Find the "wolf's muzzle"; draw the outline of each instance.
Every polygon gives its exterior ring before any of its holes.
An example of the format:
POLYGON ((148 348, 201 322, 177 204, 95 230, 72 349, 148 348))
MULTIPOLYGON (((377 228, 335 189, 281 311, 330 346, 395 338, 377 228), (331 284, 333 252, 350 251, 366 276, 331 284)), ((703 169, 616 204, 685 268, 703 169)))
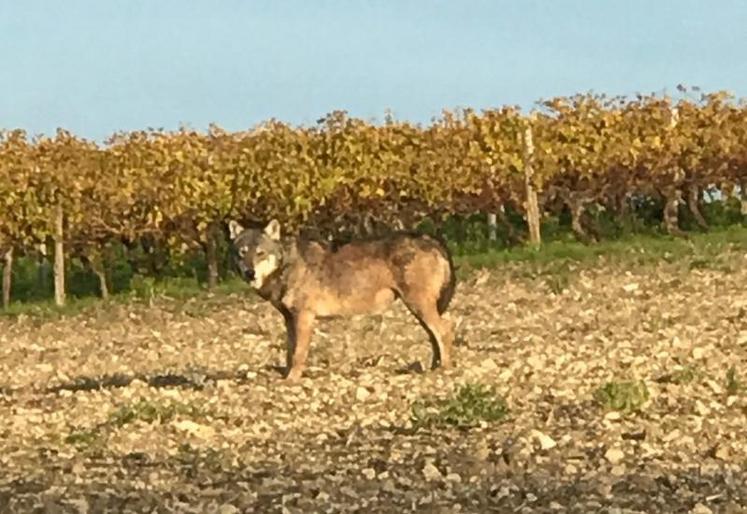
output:
POLYGON ((254 269, 248 266, 243 262, 239 262, 239 268, 244 279, 251 282, 255 277, 255 273, 254 269))

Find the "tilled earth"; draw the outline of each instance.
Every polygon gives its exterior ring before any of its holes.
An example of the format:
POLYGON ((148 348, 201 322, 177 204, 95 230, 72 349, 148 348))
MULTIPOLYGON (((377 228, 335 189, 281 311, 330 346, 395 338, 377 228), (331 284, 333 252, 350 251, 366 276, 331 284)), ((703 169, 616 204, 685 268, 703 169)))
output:
POLYGON ((430 347, 422 329, 401 305, 382 316, 320 322, 313 340, 307 376, 297 385, 284 384, 279 373, 285 358, 283 323, 270 306, 255 300, 251 293, 181 302, 165 298, 150 307, 140 304, 102 306, 86 313, 49 322, 33 317, 0 320, 0 512, 403 512, 747 512, 747 255, 733 254, 715 270, 682 262, 628 269, 604 263, 557 277, 522 278, 516 268, 474 274, 460 283, 449 313, 459 326, 454 370, 429 372, 430 347), (490 385, 506 400, 510 411, 506 420, 469 429, 414 427, 410 418, 415 401, 449 395, 467 383, 490 385), (605 383, 643 379, 651 396, 637 412, 606 410, 593 394, 605 383))

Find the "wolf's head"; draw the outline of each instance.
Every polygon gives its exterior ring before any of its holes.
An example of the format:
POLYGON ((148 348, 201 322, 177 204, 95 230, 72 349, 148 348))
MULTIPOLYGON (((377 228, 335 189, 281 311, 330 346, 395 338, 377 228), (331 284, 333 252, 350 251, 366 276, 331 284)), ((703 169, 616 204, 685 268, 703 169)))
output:
POLYGON ((264 285, 268 277, 280 268, 283 262, 283 250, 280 240, 280 225, 278 221, 273 219, 263 228, 245 228, 235 221, 231 220, 228 225, 231 240, 238 255, 238 265, 243 278, 253 287, 259 289, 264 285))

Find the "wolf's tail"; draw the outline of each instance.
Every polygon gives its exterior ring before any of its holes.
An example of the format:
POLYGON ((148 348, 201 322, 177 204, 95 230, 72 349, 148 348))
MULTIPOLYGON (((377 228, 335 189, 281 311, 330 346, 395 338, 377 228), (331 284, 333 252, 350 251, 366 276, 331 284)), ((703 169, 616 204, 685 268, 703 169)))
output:
POLYGON ((449 269, 449 278, 442 285, 437 302, 437 309, 439 314, 443 314, 448 307, 454 295, 456 287, 456 271, 451 253, 445 240, 442 236, 438 235, 433 236, 438 242, 439 250, 447 261, 449 269))

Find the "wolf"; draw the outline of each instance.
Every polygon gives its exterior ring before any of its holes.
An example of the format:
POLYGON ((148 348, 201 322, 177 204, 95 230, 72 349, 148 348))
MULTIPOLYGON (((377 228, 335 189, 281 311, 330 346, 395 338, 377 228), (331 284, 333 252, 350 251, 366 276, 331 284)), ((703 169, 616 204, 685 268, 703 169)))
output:
POLYGON ((432 346, 432 369, 452 367, 453 323, 443 316, 455 293, 456 279, 452 257, 443 240, 420 234, 400 232, 376 238, 360 239, 340 244, 294 236, 282 236, 279 220, 273 220, 247 229, 233 219, 228 222, 228 231, 243 279, 265 300, 270 302, 283 316, 287 332, 286 380, 293 382, 300 380, 305 367, 315 320, 361 314, 381 314, 396 300, 400 299, 427 332, 432 346))

